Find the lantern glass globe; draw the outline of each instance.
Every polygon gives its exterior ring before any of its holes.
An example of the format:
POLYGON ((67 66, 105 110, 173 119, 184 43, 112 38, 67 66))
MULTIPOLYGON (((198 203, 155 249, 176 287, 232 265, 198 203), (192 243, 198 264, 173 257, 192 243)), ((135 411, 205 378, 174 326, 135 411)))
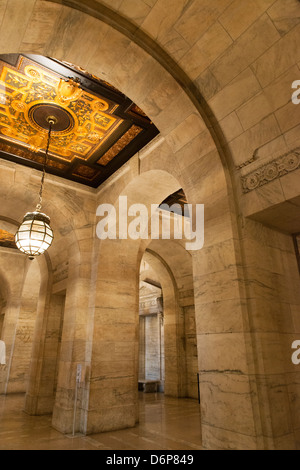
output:
POLYGON ((27 255, 32 259, 42 254, 51 246, 54 237, 53 232, 50 226, 50 218, 46 215, 37 211, 35 212, 30 212, 26 214, 21 225, 15 235, 15 241, 18 249, 27 255))

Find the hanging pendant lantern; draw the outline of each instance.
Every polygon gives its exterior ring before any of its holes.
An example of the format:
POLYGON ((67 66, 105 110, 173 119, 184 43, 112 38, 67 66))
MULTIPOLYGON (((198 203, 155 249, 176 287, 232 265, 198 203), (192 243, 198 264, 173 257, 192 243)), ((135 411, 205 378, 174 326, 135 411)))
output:
POLYGON ((30 260, 32 260, 36 257, 44 253, 52 244, 54 237, 53 232, 50 226, 50 218, 45 214, 41 212, 43 189, 50 142, 52 126, 56 124, 57 121, 55 117, 51 116, 46 119, 49 124, 48 139, 45 155, 41 185, 39 196, 39 202, 34 212, 28 212, 24 217, 23 221, 15 235, 15 241, 18 249, 25 254, 28 255, 30 260))
POLYGON ((51 245, 54 237, 53 232, 50 226, 50 217, 40 212, 36 211, 34 212, 30 212, 25 215, 24 219, 15 236, 15 241, 18 249, 30 257, 28 258, 32 260, 37 256, 43 254, 51 245))

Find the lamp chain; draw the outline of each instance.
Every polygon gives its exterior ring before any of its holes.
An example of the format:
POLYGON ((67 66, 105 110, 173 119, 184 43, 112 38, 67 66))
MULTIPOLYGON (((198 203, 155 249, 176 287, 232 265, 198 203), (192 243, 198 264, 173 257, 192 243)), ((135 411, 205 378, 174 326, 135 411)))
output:
POLYGON ((42 207, 42 203, 43 189, 46 172, 46 168, 48 160, 48 155, 50 144, 51 135, 52 127, 55 123, 56 122, 52 119, 48 119, 49 125, 49 127, 47 145, 45 153, 45 157, 44 161, 42 178, 41 181, 41 185, 39 195, 39 202, 36 207, 36 211, 40 212, 42 207))

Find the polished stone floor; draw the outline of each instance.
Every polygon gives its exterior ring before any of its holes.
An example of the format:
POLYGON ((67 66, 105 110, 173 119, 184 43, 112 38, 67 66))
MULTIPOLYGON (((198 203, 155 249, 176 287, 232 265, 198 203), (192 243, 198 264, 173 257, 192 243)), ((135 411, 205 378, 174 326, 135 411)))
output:
POLYGON ((0 396, 0 450, 117 450, 201 450, 200 412, 198 402, 194 400, 168 398, 161 394, 146 394, 140 393, 140 422, 136 427, 131 429, 71 439, 51 428, 51 416, 33 417, 29 416, 22 411, 24 402, 24 395, 0 396))

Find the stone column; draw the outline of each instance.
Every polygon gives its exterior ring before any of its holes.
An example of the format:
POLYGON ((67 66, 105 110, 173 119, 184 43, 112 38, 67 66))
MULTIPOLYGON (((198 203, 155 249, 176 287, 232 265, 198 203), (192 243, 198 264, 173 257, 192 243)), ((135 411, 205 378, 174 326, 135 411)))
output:
POLYGON ((146 363, 145 367, 146 371, 146 380, 160 380, 160 353, 159 336, 159 332, 158 328, 159 326, 159 322, 158 315, 148 315, 145 317, 146 325, 145 337, 146 347, 146 363))
POLYGON ((300 339, 300 324, 299 320, 300 306, 300 282, 296 256, 291 236, 277 231, 252 220, 248 219, 244 223, 243 239, 244 259, 247 282, 247 301, 249 310, 250 328, 250 340, 253 344, 254 356, 253 378, 259 399, 259 406, 262 442, 265 449, 295 449, 300 447, 300 417, 299 413, 300 393, 300 367, 292 363, 292 342, 300 339))
POLYGON ((7 302, 4 298, 0 297, 0 339, 1 337, 2 331, 4 320, 5 313, 5 309, 7 302))
POLYGON ((25 403, 25 411, 31 415, 37 415, 52 414, 54 404, 58 369, 58 362, 61 334, 61 328, 64 312, 64 295, 56 295, 44 292, 45 288, 51 291, 52 287, 51 283, 46 280, 45 285, 42 284, 40 303, 37 320, 31 363, 29 387, 27 391, 25 403))
MULTIPOLYGON (((64 313, 63 325, 59 359, 56 392, 52 423, 53 427, 63 433, 71 433, 73 428, 73 419, 75 396, 77 365, 80 365, 82 371, 77 404, 76 431, 85 433, 85 416, 88 405, 88 378, 90 362, 89 357, 89 352, 90 348, 89 337, 92 319, 89 315, 89 300, 91 283, 89 270, 82 269, 82 266, 71 260, 69 266, 64 313)), ((78 246, 74 248, 74 250, 78 250, 78 246)))
POLYGON ((201 415, 203 447, 209 449, 257 449, 257 435, 254 399, 249 366, 252 360, 247 334, 249 330, 244 288, 244 277, 241 268, 241 260, 238 235, 234 225, 235 215, 231 208, 227 188, 215 191, 216 185, 221 189, 224 175, 218 165, 218 156, 214 151, 197 162, 197 179, 187 193, 188 200, 205 203, 205 243, 201 250, 192 252, 193 263, 198 359, 200 377, 201 415))
POLYGON ((7 393, 24 393, 27 391, 34 335, 37 313, 37 308, 41 282, 40 275, 40 270, 36 261, 29 264, 20 300, 20 307, 19 316, 16 325, 16 330, 13 351, 13 356, 11 361, 9 382, 7 389, 7 393))
POLYGON ((223 242, 219 242, 214 246, 206 247, 202 254, 194 255, 195 269, 195 301, 197 332, 198 358, 200 378, 201 415, 203 447, 210 449, 256 449, 256 431, 254 421, 251 384, 247 358, 247 348, 244 321, 243 303, 240 292, 241 277, 236 265, 233 239, 223 242), (205 252, 208 257, 213 257, 214 262, 205 263, 205 252))
POLYGON ((6 394, 9 389, 9 384, 11 368, 13 358, 18 319, 19 319, 21 298, 26 270, 26 258, 20 253, 9 249, 1 248, 0 253, 1 267, 5 273, 8 285, 9 291, 7 302, 5 310, 5 315, 2 328, 1 340, 5 341, 6 347, 6 366, 1 366, 0 373, 0 394, 6 394))
POLYGON ((145 379, 145 317, 140 315, 139 320, 139 379, 145 379))
POLYGON ((138 420, 138 339, 139 317, 139 263, 137 259, 137 245, 134 241, 106 240, 101 246, 99 255, 98 274, 95 293, 94 321, 90 383, 89 410, 87 420, 87 433, 105 432, 134 426, 138 420))

